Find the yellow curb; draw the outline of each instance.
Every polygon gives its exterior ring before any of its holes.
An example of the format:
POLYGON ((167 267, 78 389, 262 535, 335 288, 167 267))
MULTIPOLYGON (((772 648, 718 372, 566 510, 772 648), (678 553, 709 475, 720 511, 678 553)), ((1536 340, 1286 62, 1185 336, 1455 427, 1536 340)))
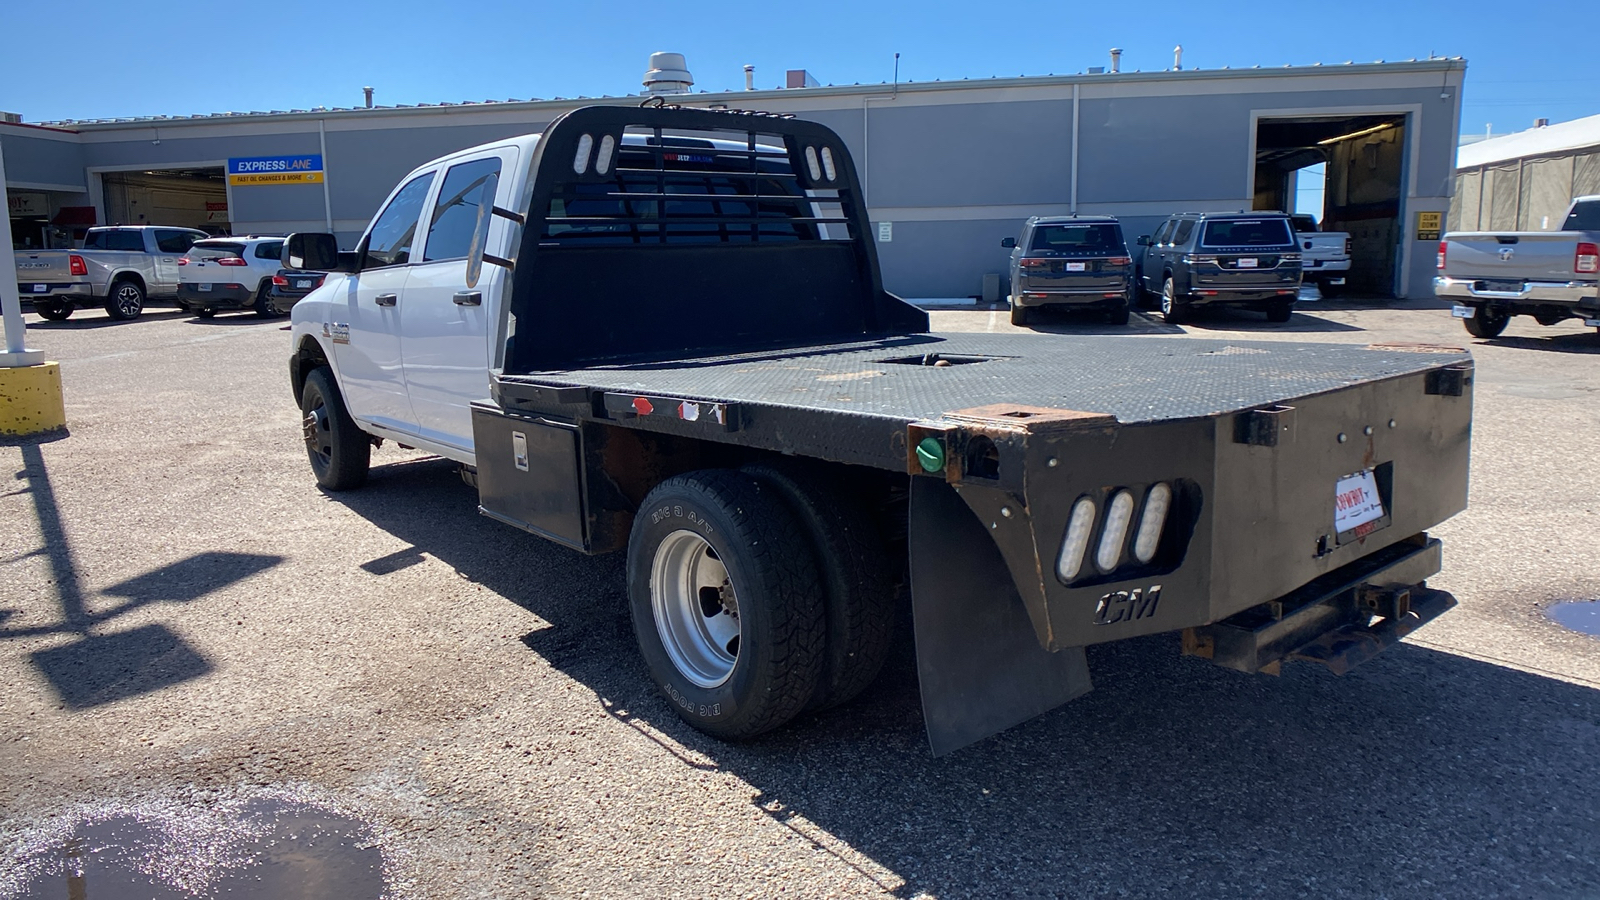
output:
POLYGON ((0 367, 0 435, 23 436, 38 434, 64 428, 66 423, 59 363, 51 361, 37 365, 16 367, 0 367))

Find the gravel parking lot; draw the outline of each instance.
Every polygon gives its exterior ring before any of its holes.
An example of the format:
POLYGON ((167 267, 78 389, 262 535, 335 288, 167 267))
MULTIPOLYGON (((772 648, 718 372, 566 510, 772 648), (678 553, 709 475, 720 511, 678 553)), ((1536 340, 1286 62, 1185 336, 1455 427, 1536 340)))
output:
MULTIPOLYGON (((648 682, 628 625, 621 554, 592 559, 483 518, 451 463, 385 444, 366 489, 332 497, 313 485, 287 381, 285 321, 226 315, 205 321, 160 308, 120 325, 93 311, 53 324, 28 315, 30 343, 62 361, 70 437, 0 447, 0 674, 0 896, 61 897, 81 870, 91 898, 113 897, 132 871, 160 886, 154 896, 643 897, 1349 896, 1594 897, 1600 888, 1600 641, 1556 626, 1542 612, 1552 601, 1600 599, 1600 465, 1600 335, 1575 323, 1546 329, 1519 317, 1499 340, 1472 341, 1439 303, 1308 303, 1283 327, 1248 312, 1214 314, 1178 329, 1137 313, 1131 330, 1063 317, 1035 327, 1132 341, 1186 339, 1470 342, 1478 363, 1471 509, 1444 526, 1445 572, 1429 583, 1457 595, 1460 607, 1345 678, 1299 663, 1277 677, 1241 676, 1180 655, 1175 634, 1092 648, 1095 691, 1055 712, 941 760, 926 751, 909 646, 861 700, 747 745, 723 745, 682 725, 648 682), (249 854, 285 832, 304 844, 292 864, 249 854), (142 833, 117 864, 90 851, 142 833)), ((1013 331, 1004 311, 934 312, 938 331, 1013 331)))

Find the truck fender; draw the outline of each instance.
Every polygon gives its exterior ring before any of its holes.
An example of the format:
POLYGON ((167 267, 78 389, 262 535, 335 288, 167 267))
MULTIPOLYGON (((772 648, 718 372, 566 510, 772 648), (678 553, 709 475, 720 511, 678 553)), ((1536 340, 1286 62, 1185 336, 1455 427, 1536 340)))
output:
POLYGON ((319 367, 327 367, 334 374, 335 384, 338 384, 338 372, 333 362, 333 355, 328 347, 324 346, 319 339, 311 334, 305 333, 297 340, 294 353, 290 357, 289 366, 294 402, 298 405, 301 401, 306 378, 310 372, 319 367))
POLYGON ((141 272, 132 268, 115 269, 106 280, 97 298, 105 298, 110 296, 112 286, 120 281, 129 280, 136 282, 148 298, 149 288, 141 272))

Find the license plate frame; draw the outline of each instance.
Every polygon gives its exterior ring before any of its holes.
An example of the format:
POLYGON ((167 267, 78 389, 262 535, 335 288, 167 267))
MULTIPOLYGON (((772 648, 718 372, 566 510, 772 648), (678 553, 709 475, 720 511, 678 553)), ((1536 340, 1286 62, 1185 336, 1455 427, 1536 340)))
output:
POLYGON ((1378 468, 1368 468, 1335 479, 1333 511, 1334 526, 1337 542, 1343 544, 1359 540, 1390 525, 1392 520, 1392 513, 1381 489, 1378 468))
POLYGON ((1069 272, 1083 272, 1087 270, 1087 264, 1083 262, 1066 262, 1064 265, 1064 271, 1069 272))
POLYGON ((1471 306, 1457 305, 1452 305, 1451 312, 1452 317, 1461 319, 1472 318, 1476 312, 1471 306))
POLYGON ((1249 257, 1241 257, 1236 260, 1235 267, 1241 269, 1254 269, 1259 268, 1259 258, 1249 257))
POLYGON ((48 294, 50 289, 48 284, 42 283, 33 283, 31 286, 34 294, 48 294))

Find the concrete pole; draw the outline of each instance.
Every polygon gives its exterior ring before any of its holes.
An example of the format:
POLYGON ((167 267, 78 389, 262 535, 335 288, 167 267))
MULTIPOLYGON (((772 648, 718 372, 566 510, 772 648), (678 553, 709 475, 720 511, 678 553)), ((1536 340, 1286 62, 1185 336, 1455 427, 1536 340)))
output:
MULTIPOLYGON (((8 213, 3 229, 0 229, 0 309, 3 313, 5 337, 5 352, 0 355, 0 366, 34 365, 44 361, 42 352, 30 354, 25 348, 25 325, 22 318, 11 232, 8 213)), ((3 147, 0 147, 0 199, 6 200, 6 207, 9 212, 9 201, 6 186, 3 147)))

